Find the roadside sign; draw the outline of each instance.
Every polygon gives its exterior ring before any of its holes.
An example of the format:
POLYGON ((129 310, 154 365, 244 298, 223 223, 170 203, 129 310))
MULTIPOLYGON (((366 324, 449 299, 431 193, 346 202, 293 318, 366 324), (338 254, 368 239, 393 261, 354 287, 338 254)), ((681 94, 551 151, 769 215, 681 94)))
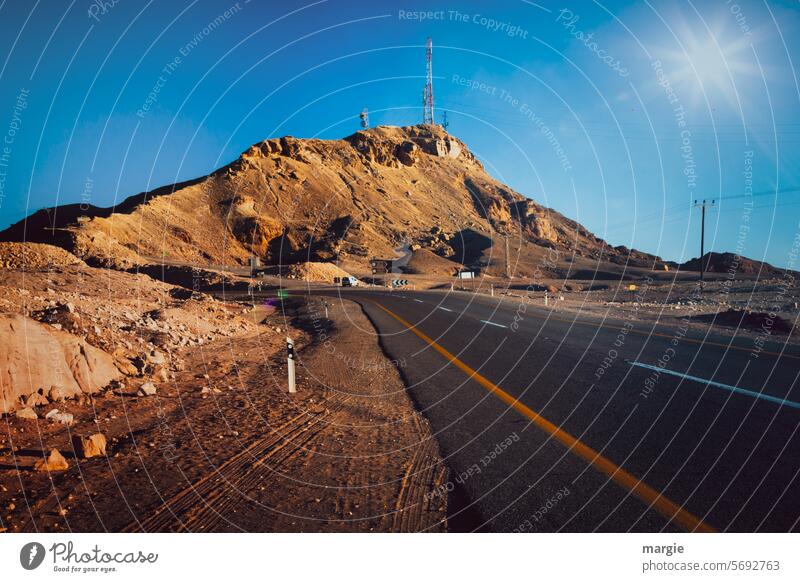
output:
POLYGON ((287 347, 288 387, 288 393, 296 393, 295 364, 295 353, 293 340, 288 336, 286 337, 287 347))

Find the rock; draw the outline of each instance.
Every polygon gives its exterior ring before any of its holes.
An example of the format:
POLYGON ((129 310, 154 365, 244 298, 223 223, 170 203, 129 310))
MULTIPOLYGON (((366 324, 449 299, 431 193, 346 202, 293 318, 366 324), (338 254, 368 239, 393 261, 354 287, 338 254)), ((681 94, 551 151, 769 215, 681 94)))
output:
POLYGON ((57 409, 53 409, 45 415, 45 418, 53 422, 66 425, 71 425, 75 419, 71 413, 62 412, 57 409))
POLYGON ((86 437, 74 435, 72 439, 73 448, 77 456, 87 459, 98 456, 106 456, 107 439, 102 433, 97 433, 86 437))
POLYGON ((147 357, 148 362, 154 365, 163 365, 166 363, 166 359, 164 355, 160 352, 154 349, 147 357))
POLYGON ((114 362, 116 367, 123 375, 131 377, 140 375, 139 369, 128 359, 123 357, 115 357, 114 362))
POLYGON ((16 411, 15 416, 18 418, 26 420, 34 420, 38 419, 38 416, 34 410, 29 407, 27 407, 16 411))
POLYGON ((162 366, 157 366, 154 370, 152 375, 153 379, 163 383, 169 380, 167 369, 162 366))
POLYGON ((35 392, 29 395, 25 400, 25 406, 28 407, 45 406, 49 404, 47 397, 43 393, 43 389, 40 388, 35 392))
POLYGON ((52 402, 62 402, 68 398, 69 394, 62 388, 58 386, 51 386, 51 387, 48 393, 49 400, 52 402))
POLYGON ((60 471, 67 470, 69 466, 66 460, 60 452, 56 449, 52 449, 48 457, 39 461, 34 464, 34 470, 39 471, 60 471))
POLYGON ((140 387, 139 394, 141 396, 154 396, 157 392, 157 388, 153 382, 146 382, 140 387))
POLYGON ((90 394, 99 391, 120 375, 113 363, 112 357, 103 351, 88 344, 82 339, 70 334, 57 331, 52 327, 21 315, 1 314, 0 319, 0 413, 9 412, 17 407, 21 399, 38 392, 41 387, 57 385, 70 397, 83 393, 90 394), (43 365, 31 365, 40 361, 43 365))

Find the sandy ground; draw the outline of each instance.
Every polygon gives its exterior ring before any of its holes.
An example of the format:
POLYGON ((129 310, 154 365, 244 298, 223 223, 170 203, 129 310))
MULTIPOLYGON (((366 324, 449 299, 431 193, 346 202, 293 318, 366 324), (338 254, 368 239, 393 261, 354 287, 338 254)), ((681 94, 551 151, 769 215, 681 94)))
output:
POLYGON ((6 416, 0 443, 0 504, 3 530, 14 531, 440 531, 446 529, 446 497, 427 495, 446 481, 446 472, 426 422, 414 410, 394 365, 383 356, 367 319, 355 304, 345 302, 330 306, 328 320, 320 306, 286 305, 286 315, 272 306, 261 306, 249 314, 258 325, 244 332, 181 348, 182 366, 169 381, 159 385, 157 396, 141 397, 106 392, 104 396, 59 406, 75 415, 76 423, 70 427, 6 416), (102 432, 108 439, 107 457, 77 460, 70 443, 72 435, 102 432), (298 394, 287 395, 284 335, 288 323, 298 345, 298 394), (33 464, 52 448, 58 448, 69 461, 69 470, 50 473, 32 471, 33 464))

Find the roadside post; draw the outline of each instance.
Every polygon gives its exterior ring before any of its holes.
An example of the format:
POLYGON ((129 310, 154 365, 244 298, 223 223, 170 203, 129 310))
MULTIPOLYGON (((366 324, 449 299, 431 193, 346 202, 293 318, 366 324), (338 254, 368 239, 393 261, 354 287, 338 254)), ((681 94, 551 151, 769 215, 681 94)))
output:
POLYGON ((287 354, 288 376, 288 393, 296 393, 295 374, 295 359, 294 342, 288 335, 286 339, 287 343, 287 354))
POLYGON ((490 283, 490 291, 491 297, 494 297, 494 290, 493 283, 490 283))
POLYGON ((545 291, 544 296, 544 304, 547 308, 548 304, 548 293, 549 292, 545 291))

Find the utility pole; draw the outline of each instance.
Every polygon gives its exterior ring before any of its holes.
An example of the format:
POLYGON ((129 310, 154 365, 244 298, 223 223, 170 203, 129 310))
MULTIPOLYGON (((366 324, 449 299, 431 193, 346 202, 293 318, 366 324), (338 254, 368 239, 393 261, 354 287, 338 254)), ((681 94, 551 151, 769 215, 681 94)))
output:
POLYGON ((705 263, 704 260, 704 242, 705 220, 706 207, 715 207, 715 200, 705 200, 699 201, 695 200, 694 207, 699 207, 701 210, 701 228, 700 251, 700 278, 701 284, 704 280, 705 263))
POLYGON ((505 235, 504 240, 505 238, 505 277, 509 279, 511 278, 510 269, 510 257, 509 246, 508 235, 505 235))

